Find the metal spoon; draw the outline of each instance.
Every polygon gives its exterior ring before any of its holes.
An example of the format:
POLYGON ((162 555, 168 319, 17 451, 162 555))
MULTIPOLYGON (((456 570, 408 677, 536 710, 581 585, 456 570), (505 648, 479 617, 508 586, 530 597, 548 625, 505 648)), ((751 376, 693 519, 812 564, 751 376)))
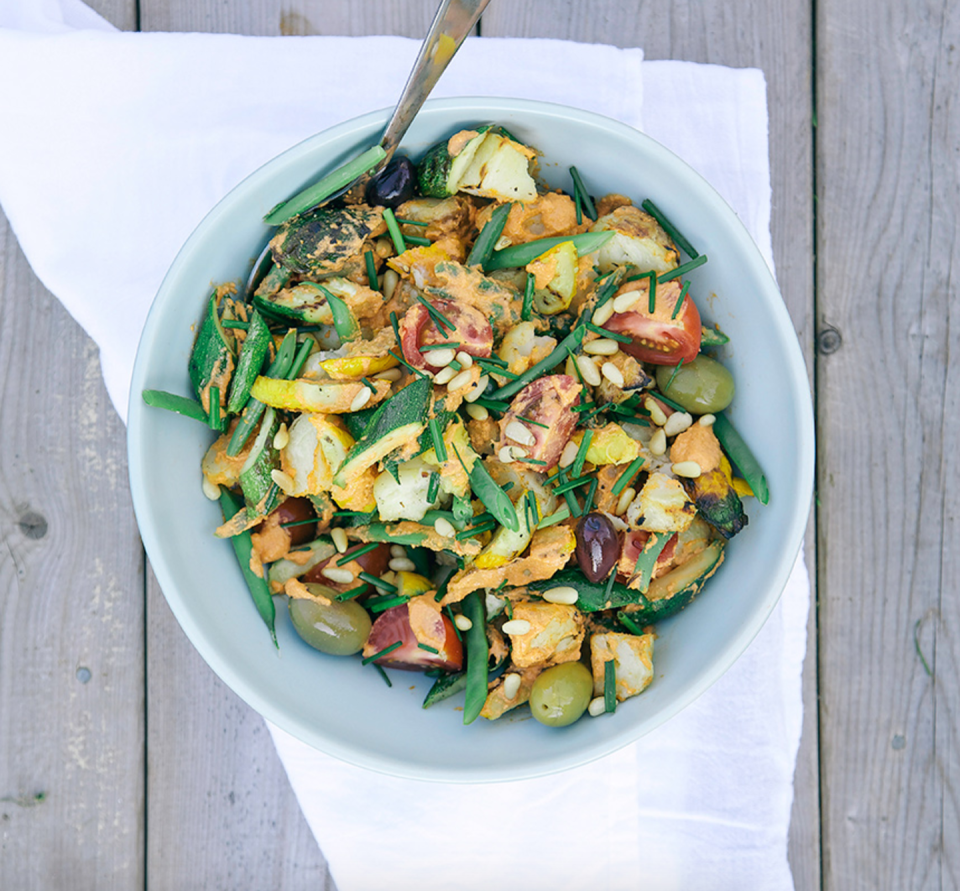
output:
MULTIPOLYGON (((491 0, 442 0, 420 50, 397 105, 386 126, 379 143, 385 154, 377 165, 342 188, 310 206, 322 206, 340 197, 353 202, 362 201, 370 180, 387 166, 403 137, 435 85, 488 4, 491 0)), ((270 261, 269 243, 255 262, 245 288, 245 298, 249 299, 265 273, 270 261)))

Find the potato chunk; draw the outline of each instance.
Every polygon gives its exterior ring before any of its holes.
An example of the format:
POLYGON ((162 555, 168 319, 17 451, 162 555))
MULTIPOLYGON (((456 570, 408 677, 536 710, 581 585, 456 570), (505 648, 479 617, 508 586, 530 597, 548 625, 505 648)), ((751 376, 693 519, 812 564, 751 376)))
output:
POLYGON ((654 634, 646 634, 641 636, 611 632, 592 635, 590 639, 592 672, 594 681, 594 696, 603 695, 605 678, 605 663, 612 660, 616 670, 616 695, 619 702, 643 692, 653 679, 653 652, 654 634))
POLYGON ((542 602, 520 602, 513 606, 513 620, 524 620, 530 624, 530 630, 523 634, 511 635, 513 664, 520 668, 539 666, 546 667, 578 659, 585 632, 583 615, 573 606, 542 602))

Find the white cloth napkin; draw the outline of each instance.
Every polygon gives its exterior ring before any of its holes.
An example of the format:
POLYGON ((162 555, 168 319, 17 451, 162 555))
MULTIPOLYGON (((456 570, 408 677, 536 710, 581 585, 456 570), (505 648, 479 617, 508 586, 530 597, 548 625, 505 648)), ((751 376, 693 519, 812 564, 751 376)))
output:
MULTIPOLYGON (((176 251, 209 208, 250 171, 300 139, 349 117, 394 103, 419 44, 402 38, 260 38, 201 34, 130 34, 117 32, 78 0, 6 0, 0 11, 0 83, 18 85, 0 95, 0 201, 34 271, 98 343, 108 392, 124 418, 136 345, 150 303, 176 251), (319 69, 317 95, 305 97, 305 71, 319 69)), ((787 891, 793 887, 785 855, 793 772, 801 725, 800 677, 809 597, 807 572, 799 559, 779 605, 745 655, 715 686, 677 717, 632 746, 577 770, 532 781, 465 787, 397 780, 343 764, 270 727, 294 790, 341 891, 432 887, 468 891, 491 888, 687 891, 691 889, 787 891)), ((641 127, 682 156, 714 184, 739 214, 771 264, 765 86, 761 72, 673 62, 642 63, 642 51, 553 41, 469 39, 436 89, 436 95, 518 95, 578 105, 641 127)))

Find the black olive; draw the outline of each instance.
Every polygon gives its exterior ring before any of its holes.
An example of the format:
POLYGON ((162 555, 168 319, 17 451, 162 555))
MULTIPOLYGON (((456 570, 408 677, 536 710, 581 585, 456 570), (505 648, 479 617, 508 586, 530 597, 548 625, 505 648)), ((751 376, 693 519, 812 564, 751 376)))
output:
POLYGON ((576 531, 576 558, 581 569, 588 580, 595 583, 607 578, 610 572, 618 562, 621 550, 619 536, 610 520, 601 513, 590 513, 580 519, 576 531))
POLYGON ((401 156, 395 156, 379 174, 370 181, 367 190, 367 204, 395 208, 414 197, 415 169, 413 164, 408 158, 401 156))

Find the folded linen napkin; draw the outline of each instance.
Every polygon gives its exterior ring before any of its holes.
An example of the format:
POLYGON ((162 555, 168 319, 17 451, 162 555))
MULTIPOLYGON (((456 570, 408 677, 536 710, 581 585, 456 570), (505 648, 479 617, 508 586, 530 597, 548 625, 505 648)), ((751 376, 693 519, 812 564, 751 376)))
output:
MULTIPOLYGON (((0 201, 35 272, 98 343, 108 392, 124 418, 136 343, 151 301, 176 251, 209 208, 250 171, 300 139, 349 117, 393 104, 419 44, 400 38, 257 38, 220 35, 119 34, 78 0, 7 0, 0 12, 0 82, 19 84, 0 99, 0 201), (323 58, 325 90, 310 103, 286 86, 323 58)), ((592 764, 562 774, 524 782, 465 787, 392 779, 336 761, 271 726, 279 755, 341 891, 432 886, 470 891, 494 886, 539 889, 792 889, 786 854, 793 771, 801 723, 800 677, 809 595, 806 571, 799 559, 779 605, 741 660, 696 703, 639 742, 592 764)), ((475 94, 475 71, 484 70, 484 93, 517 95, 579 105, 639 127, 676 151, 713 183, 744 220, 771 266, 765 88, 761 72, 669 62, 643 64, 641 51, 543 40, 484 39, 468 40, 435 91, 438 97, 475 94)))

